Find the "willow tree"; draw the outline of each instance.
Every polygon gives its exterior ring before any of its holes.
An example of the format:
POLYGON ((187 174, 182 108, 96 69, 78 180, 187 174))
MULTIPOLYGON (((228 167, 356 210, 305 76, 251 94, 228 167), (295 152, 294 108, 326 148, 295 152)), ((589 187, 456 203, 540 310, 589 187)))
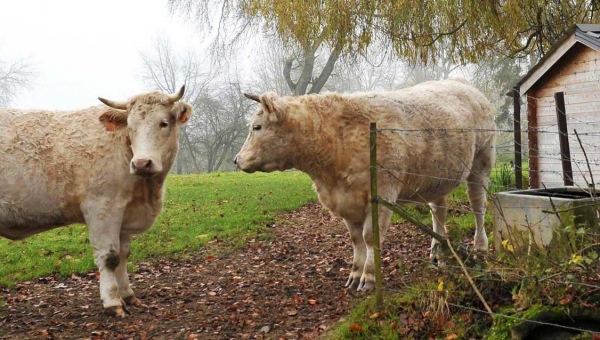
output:
POLYGON ((370 46, 376 43, 387 48, 397 56, 411 62, 427 63, 443 57, 455 64, 477 62, 492 56, 522 57, 533 54, 543 55, 556 40, 576 23, 598 22, 598 0, 571 0, 567 1, 545 0, 378 0, 203 0, 168 0, 172 11, 186 14, 196 19, 203 31, 212 28, 216 20, 217 43, 224 47, 232 41, 251 39, 253 33, 279 37, 285 45, 298 48, 301 52, 299 59, 290 58, 284 63, 283 72, 289 86, 295 94, 319 92, 329 77, 337 60, 342 56, 354 56, 366 52, 370 46), (327 60, 320 74, 313 74, 317 51, 324 47, 328 52, 327 60), (291 78, 295 64, 301 66, 296 79, 291 78))

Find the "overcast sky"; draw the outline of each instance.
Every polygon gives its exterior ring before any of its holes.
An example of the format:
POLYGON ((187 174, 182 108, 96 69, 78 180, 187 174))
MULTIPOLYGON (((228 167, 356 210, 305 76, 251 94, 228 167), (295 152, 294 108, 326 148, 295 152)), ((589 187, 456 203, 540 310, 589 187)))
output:
POLYGON ((36 108, 59 110, 83 108, 99 104, 98 96, 118 100, 122 100, 149 89, 140 78, 142 67, 140 52, 150 52, 153 42, 161 35, 168 38, 174 47, 184 48, 201 45, 200 35, 195 32, 193 24, 177 15, 171 15, 166 6, 167 0, 104 0, 100 1, 56 0, 16 0, 0 2, 0 60, 6 61, 27 58, 37 72, 33 89, 24 91, 13 103, 12 107, 27 109, 36 108))

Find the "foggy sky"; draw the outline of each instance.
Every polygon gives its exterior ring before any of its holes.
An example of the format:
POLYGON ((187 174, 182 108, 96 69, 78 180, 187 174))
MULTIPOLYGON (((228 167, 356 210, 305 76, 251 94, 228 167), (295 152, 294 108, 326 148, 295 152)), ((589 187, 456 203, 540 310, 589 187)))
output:
POLYGON ((140 78, 142 67, 140 52, 151 52, 152 45, 159 35, 168 38, 174 46, 184 48, 201 45, 192 23, 177 15, 171 15, 166 6, 166 0, 104 0, 100 1, 38 0, 0 1, 0 60, 7 61, 26 58, 37 72, 33 89, 24 91, 10 106, 24 109, 35 108, 58 110, 83 108, 99 104, 98 96, 121 101, 150 88, 140 78))

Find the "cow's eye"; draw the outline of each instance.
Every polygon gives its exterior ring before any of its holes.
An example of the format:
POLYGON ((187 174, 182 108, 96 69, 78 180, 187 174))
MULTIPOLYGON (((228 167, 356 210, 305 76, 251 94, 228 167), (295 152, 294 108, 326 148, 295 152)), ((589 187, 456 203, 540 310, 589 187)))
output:
POLYGON ((159 125, 160 128, 165 128, 169 126, 169 124, 168 123, 163 121, 164 122, 160 122, 159 125))
POLYGON ((254 131, 258 131, 261 130, 261 125, 254 125, 253 128, 254 131))

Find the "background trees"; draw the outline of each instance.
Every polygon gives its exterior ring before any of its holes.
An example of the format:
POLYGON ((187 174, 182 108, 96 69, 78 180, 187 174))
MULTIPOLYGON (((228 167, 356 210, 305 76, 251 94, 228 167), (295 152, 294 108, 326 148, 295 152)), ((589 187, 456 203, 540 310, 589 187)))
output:
POLYGON ((549 1, 545 0, 438 0, 432 1, 382 0, 376 1, 342 0, 290 1, 274 0, 167 0, 171 12, 194 20, 202 37, 211 40, 210 53, 213 76, 196 96, 194 101, 198 115, 185 134, 184 156, 195 166, 185 168, 197 171, 210 171, 227 168, 226 154, 234 154, 245 134, 243 126, 253 108, 240 95, 242 88, 255 93, 275 91, 282 95, 298 95, 331 91, 366 91, 396 89, 435 79, 444 79, 454 76, 465 77, 484 92, 496 107, 498 126, 512 127, 512 101, 505 95, 530 66, 548 51, 549 47, 576 23, 598 22, 598 0, 549 1), (238 58, 250 50, 248 59, 238 58), (235 75, 223 70, 237 69, 235 75))
POLYGON ((229 160, 233 160, 234 154, 241 145, 246 132, 245 115, 249 112, 250 104, 243 96, 239 80, 208 63, 200 54, 191 49, 181 52, 175 51, 166 39, 158 38, 152 51, 141 55, 145 70, 142 76, 149 85, 164 92, 175 93, 183 83, 187 86, 183 99, 194 107, 194 113, 188 124, 182 127, 179 141, 180 147, 174 170, 178 173, 207 172, 232 169, 229 160))
POLYGON ((0 61, 0 106, 9 106, 21 90, 28 89, 32 84, 33 80, 35 77, 35 72, 31 64, 24 59, 20 59, 12 62, 4 61, 0 61))
POLYGON ((326 82, 339 58, 364 53, 373 45, 390 50, 396 56, 413 64, 417 62, 427 64, 443 58, 454 64, 475 63, 494 56, 521 57, 544 54, 559 37, 576 23, 598 22, 598 0, 549 1, 545 0, 483 0, 441 0, 416 2, 405 0, 388 0, 370 1, 348 0, 287 1, 277 0, 168 0, 171 10, 195 19, 201 31, 216 29, 215 47, 217 51, 222 51, 238 42, 258 33, 279 38, 287 50, 286 61, 281 69, 293 94, 318 93, 326 82), (294 64, 301 70, 293 77, 294 64), (314 69, 318 58, 323 68, 314 69))

